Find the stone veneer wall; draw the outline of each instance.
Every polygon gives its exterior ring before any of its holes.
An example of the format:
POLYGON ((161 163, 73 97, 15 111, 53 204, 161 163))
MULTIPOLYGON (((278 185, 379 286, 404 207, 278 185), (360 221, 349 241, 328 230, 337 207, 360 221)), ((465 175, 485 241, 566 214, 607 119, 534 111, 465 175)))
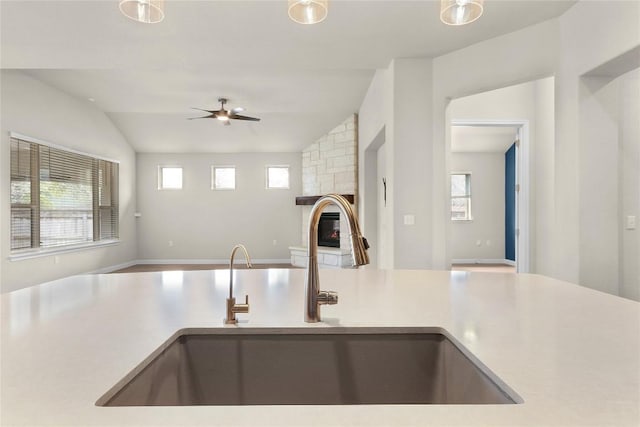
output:
MULTIPOLYGON (((349 194, 354 194, 357 208, 357 114, 353 114, 339 125, 313 143, 302 152, 302 164, 303 196, 309 196, 323 195, 328 193, 349 194)), ((311 206, 304 206, 302 210, 302 245, 306 247, 308 240, 308 218, 311 210, 311 206)), ((341 236, 341 249, 349 248, 348 236, 344 231, 341 236)), ((341 229, 345 231, 347 226, 342 219, 341 229)), ((337 208, 328 207, 327 211, 338 211, 337 208)))

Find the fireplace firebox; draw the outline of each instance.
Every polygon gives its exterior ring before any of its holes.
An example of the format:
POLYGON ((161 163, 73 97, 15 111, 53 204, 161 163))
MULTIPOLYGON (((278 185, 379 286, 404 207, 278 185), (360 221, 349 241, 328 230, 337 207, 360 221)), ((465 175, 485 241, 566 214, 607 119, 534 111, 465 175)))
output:
POLYGON ((340 248, 340 212, 326 212, 321 214, 318 227, 318 246, 323 246, 327 247, 340 248))

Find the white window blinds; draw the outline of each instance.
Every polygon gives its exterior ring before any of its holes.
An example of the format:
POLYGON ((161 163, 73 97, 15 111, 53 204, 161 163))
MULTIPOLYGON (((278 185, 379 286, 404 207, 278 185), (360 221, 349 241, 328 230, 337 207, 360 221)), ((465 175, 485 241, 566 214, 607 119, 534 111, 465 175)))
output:
POLYGON ((11 142, 11 250, 60 247, 118 238, 118 164, 116 163, 73 152, 12 137, 11 142))

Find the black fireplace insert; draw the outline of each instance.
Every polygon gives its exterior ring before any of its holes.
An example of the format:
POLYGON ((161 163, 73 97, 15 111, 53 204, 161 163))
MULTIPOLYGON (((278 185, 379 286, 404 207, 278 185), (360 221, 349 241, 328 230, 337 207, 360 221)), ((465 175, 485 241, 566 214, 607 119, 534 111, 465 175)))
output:
POLYGON ((321 214, 318 227, 318 246, 332 247, 336 248, 340 248, 340 212, 326 212, 321 214))

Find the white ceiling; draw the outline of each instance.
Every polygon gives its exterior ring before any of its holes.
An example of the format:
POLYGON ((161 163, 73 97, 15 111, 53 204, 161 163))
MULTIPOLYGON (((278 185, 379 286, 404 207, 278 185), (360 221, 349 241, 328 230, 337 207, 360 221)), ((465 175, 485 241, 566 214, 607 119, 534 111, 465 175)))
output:
POLYGON ((451 131, 451 152, 458 152, 497 153, 503 153, 507 151, 515 141, 518 127, 506 126, 452 126, 451 131))
POLYGON ((439 1, 363 0, 331 0, 328 18, 321 24, 310 26, 297 25, 286 16, 287 1, 201 0, 166 0, 166 19, 159 24, 147 25, 133 22, 120 14, 117 0, 22 1, 0 0, 0 65, 4 68, 23 69, 32 76, 82 99, 94 98, 96 106, 107 113, 138 152, 202 152, 299 151, 358 110, 375 70, 387 67, 394 57, 433 57, 558 16, 575 2, 566 0, 486 0, 484 16, 473 24, 461 27, 446 26, 438 21, 439 1), (191 107, 217 109, 220 96, 229 97, 229 107, 243 106, 245 115, 261 117, 261 122, 233 122, 231 126, 221 126, 216 120, 185 120, 202 114, 191 107))

